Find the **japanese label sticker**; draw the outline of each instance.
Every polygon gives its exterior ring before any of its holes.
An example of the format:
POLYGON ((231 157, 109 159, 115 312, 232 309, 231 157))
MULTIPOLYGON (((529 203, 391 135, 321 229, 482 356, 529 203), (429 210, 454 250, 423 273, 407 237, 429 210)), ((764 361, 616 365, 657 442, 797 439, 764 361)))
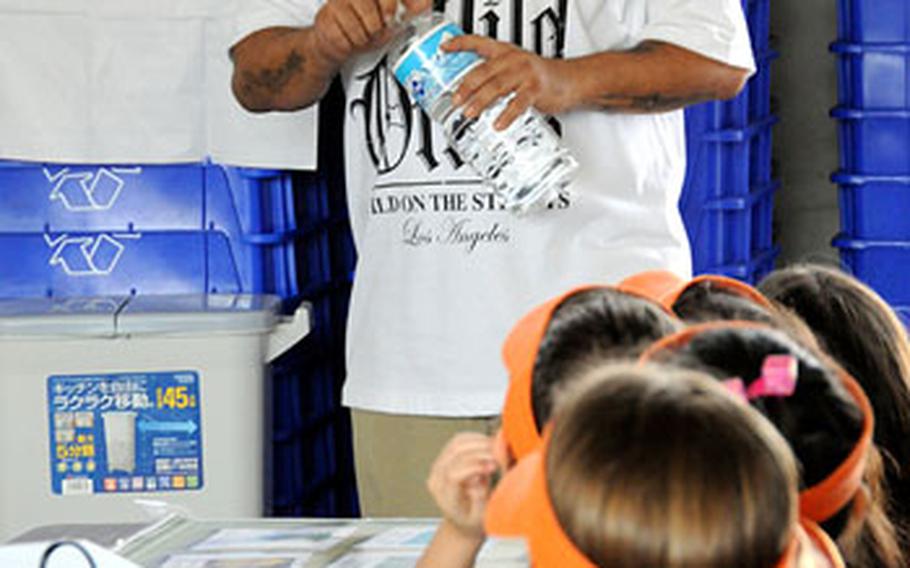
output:
POLYGON ((51 484, 53 493, 60 495, 82 495, 104 493, 168 492, 200 490, 203 486, 199 378, 197 372, 130 373, 100 375, 50 376, 47 382, 51 484))
POLYGON ((399 60, 394 66, 394 75, 407 90, 414 101, 427 111, 439 95, 449 90, 459 82, 463 76, 483 60, 475 53, 466 51, 449 53, 441 50, 440 46, 456 35, 463 35, 463 31, 455 24, 444 22, 417 40, 399 60))

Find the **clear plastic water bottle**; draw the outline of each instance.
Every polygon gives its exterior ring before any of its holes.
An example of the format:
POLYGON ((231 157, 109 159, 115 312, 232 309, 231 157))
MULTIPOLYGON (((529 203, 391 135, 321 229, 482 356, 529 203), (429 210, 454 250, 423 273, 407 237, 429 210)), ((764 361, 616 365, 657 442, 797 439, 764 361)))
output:
POLYGON ((497 131, 492 125, 514 95, 505 96, 472 120, 464 116, 461 108, 455 109, 450 101, 462 79, 484 60, 472 52, 445 52, 439 47, 455 35, 463 35, 461 28, 437 12, 428 12, 400 22, 401 29, 389 52, 394 75, 405 87, 413 100, 441 125, 449 143, 462 159, 473 167, 503 200, 508 210, 521 213, 544 206, 555 198, 560 191, 570 184, 578 167, 577 163, 541 115, 530 107, 505 130, 497 131))

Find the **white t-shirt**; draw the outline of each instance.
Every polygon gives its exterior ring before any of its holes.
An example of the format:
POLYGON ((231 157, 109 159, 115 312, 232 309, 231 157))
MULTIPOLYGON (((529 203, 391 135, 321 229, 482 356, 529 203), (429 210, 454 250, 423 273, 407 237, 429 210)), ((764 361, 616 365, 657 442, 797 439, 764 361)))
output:
MULTIPOLYGON (((641 270, 665 267, 687 277, 691 269, 687 238, 677 205, 684 176, 685 150, 682 111, 645 115, 614 114, 595 110, 573 111, 557 117, 564 141, 581 165, 575 183, 547 211, 520 218, 503 211, 467 165, 461 165, 427 116, 413 107, 391 74, 383 53, 375 52, 354 58, 341 70, 347 98, 345 128, 347 188, 355 241, 359 255, 348 327, 346 405, 360 409, 403 414, 447 416, 495 415, 500 410, 508 377, 500 361, 500 347, 511 325, 532 306, 574 285, 593 282, 612 283, 641 270)), ((516 43, 544 56, 569 58, 606 50, 624 50, 650 39, 672 43, 737 67, 755 69, 740 0, 448 0, 445 12, 467 30, 516 43)), ((267 25, 309 24, 318 8, 317 0, 259 0, 240 21, 239 36, 267 25)))

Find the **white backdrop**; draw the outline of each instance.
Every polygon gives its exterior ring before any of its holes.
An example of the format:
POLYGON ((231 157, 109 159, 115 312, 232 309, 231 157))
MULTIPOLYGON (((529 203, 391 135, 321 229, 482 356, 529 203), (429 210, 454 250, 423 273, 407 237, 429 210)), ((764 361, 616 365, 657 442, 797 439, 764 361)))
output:
POLYGON ((163 163, 198 161, 209 157, 221 163, 259 167, 313 169, 316 161, 316 109, 301 112, 252 115, 238 106, 230 91, 231 66, 226 50, 236 38, 234 16, 245 0, 0 0, 0 158, 75 163, 163 163))

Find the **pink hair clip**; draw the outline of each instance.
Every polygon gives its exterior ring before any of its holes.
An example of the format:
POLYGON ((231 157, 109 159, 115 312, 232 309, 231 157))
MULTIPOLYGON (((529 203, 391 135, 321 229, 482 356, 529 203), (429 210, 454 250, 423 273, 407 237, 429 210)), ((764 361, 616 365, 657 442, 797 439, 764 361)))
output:
POLYGON ((795 392, 798 373, 798 361, 792 355, 770 355, 765 358, 762 367, 762 375, 746 388, 742 379, 737 377, 723 381, 724 386, 733 394, 745 401, 749 401, 764 397, 789 397, 795 392))

